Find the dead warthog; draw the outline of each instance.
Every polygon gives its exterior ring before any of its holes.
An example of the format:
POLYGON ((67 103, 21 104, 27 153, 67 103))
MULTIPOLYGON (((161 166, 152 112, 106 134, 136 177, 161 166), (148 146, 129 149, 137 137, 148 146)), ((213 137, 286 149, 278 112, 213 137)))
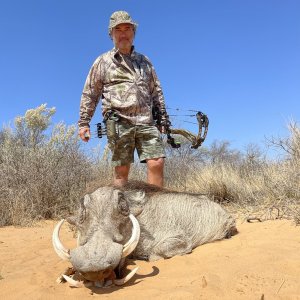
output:
MULTIPOLYGON (((56 225, 53 234, 53 241, 54 249, 60 257, 71 262, 73 271, 80 275, 79 280, 96 282, 98 285, 114 283, 118 285, 123 284, 133 276, 137 269, 135 269, 124 278, 116 279, 115 271, 123 268, 125 259, 130 253, 132 258, 154 260, 190 253, 192 249, 202 244, 229 237, 237 232, 234 219, 218 204, 209 200, 206 196, 182 192, 176 192, 141 183, 128 183, 123 189, 111 186, 102 187, 90 194, 85 195, 81 202, 77 215, 67 219, 68 222, 76 226, 78 233, 78 245, 74 250, 65 249, 59 238, 59 233, 63 220, 56 225)), ((64 274, 64 278, 73 286, 78 286, 82 283, 64 274)))

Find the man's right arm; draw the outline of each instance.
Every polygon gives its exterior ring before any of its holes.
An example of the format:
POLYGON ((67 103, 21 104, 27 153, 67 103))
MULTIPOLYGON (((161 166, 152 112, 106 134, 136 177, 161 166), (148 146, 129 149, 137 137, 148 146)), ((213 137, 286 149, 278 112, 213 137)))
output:
POLYGON ((166 133, 167 129, 169 125, 169 117, 167 113, 165 103, 164 96, 163 94, 161 85, 156 73, 156 72, 152 64, 150 63, 151 64, 153 83, 154 81, 154 88, 152 92, 152 97, 154 106, 159 112, 161 120, 159 121, 161 122, 160 126, 158 126, 159 131, 162 133, 166 133))
POLYGON ((80 117, 78 122, 79 132, 80 137, 83 141, 88 142, 90 135, 90 126, 89 124, 95 112, 98 102, 99 104, 100 97, 102 93, 103 85, 101 75, 101 67, 100 63, 101 61, 99 57, 94 63, 90 70, 85 83, 82 94, 81 98, 80 107, 80 117))

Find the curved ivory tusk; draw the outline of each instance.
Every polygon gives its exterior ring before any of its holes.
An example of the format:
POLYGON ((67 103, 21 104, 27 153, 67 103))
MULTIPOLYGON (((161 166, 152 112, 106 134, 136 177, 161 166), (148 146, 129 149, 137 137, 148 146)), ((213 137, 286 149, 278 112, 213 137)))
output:
POLYGON ((121 279, 115 279, 114 281, 115 285, 119 286, 123 285, 127 282, 134 276, 137 271, 139 267, 137 267, 131 271, 128 275, 121 279))
POLYGON ((139 224, 137 220, 132 213, 131 215, 130 213, 129 218, 130 218, 133 225, 132 229, 132 233, 131 237, 127 243, 123 246, 123 249, 122 258, 126 257, 131 253, 133 252, 137 245, 140 237, 140 228, 139 224))
POLYGON ((70 253, 69 255, 70 250, 66 249, 62 244, 59 238, 59 234, 60 230, 61 227, 64 222, 64 219, 62 219, 55 227, 53 232, 52 239, 53 246, 55 251, 58 255, 58 256, 64 260, 69 260, 70 258, 70 253))
POLYGON ((68 282, 71 287, 76 287, 78 288, 83 287, 83 282, 77 281, 68 276, 63 274, 64 275, 62 275, 64 279, 68 282))

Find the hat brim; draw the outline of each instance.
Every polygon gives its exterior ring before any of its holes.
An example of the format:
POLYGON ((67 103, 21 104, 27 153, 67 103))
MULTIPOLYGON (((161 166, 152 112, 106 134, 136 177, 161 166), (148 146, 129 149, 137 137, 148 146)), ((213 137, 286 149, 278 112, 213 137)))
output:
POLYGON ((114 26, 109 29, 112 29, 121 24, 130 24, 134 26, 135 28, 139 25, 138 24, 132 21, 118 21, 118 23, 117 21, 115 25, 114 23, 114 26))

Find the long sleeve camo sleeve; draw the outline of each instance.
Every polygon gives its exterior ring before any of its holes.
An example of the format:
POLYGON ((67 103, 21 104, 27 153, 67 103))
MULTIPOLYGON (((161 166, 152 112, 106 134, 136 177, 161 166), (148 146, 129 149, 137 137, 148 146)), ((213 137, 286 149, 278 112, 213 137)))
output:
POLYGON ((80 117, 78 123, 79 128, 89 127, 89 124, 95 112, 98 102, 99 104, 100 97, 102 93, 103 85, 101 71, 100 59, 98 58, 94 63, 90 70, 85 83, 82 94, 81 98, 80 107, 80 117))
POLYGON ((152 73, 154 84, 154 88, 152 93, 153 105, 158 108, 161 115, 161 119, 163 123, 165 121, 168 119, 168 115, 166 109, 164 97, 162 89, 161 84, 158 78, 155 70, 153 66, 152 67, 152 73))

